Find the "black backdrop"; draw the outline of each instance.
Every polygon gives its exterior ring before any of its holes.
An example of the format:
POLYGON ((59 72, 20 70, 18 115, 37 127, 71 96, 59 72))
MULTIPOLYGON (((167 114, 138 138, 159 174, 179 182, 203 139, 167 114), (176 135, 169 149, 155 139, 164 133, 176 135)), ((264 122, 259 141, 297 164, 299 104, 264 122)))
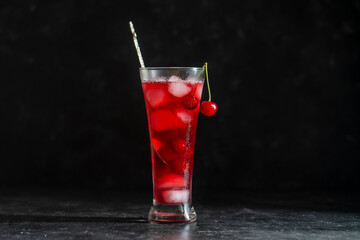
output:
POLYGON ((360 79, 359 74, 359 25, 360 1, 331 1, 327 0, 289 1, 195 1, 190 4, 180 1, 95 1, 41 1, 29 0, 22 3, 15 1, 2 2, 0 8, 0 89, 1 107, 0 186, 36 187, 110 188, 120 190, 151 190, 151 168, 146 117, 138 71, 139 67, 127 21, 132 20, 137 31, 146 66, 202 66, 204 60, 208 62, 213 98, 220 108, 213 118, 201 116, 199 120, 195 157, 194 184, 196 188, 211 191, 221 188, 240 190, 340 190, 359 191, 359 161, 360 157, 359 114, 360 79))

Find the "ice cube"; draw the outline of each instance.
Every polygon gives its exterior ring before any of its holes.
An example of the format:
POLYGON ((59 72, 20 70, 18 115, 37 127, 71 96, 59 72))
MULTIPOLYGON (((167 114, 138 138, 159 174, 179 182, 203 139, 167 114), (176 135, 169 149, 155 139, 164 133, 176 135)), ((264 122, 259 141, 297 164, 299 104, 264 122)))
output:
POLYGON ((160 86, 158 87, 154 87, 147 90, 146 91, 146 95, 148 103, 154 108, 157 108, 162 106, 169 102, 170 98, 165 88, 160 86))
POLYGON ((193 118, 191 113, 187 110, 179 108, 175 110, 175 114, 179 121, 180 121, 180 125, 185 126, 186 126, 191 122, 193 121, 193 118))
POLYGON ((171 111, 164 109, 160 109, 162 110, 156 110, 151 113, 150 122, 150 126, 152 130, 159 131, 168 130, 173 128, 176 127, 177 118, 176 117, 171 111))
POLYGON ((179 80, 170 82, 169 84, 168 91, 173 95, 180 98, 185 96, 186 95, 191 91, 191 87, 187 86, 181 79, 179 80))
POLYGON ((163 198, 166 203, 171 204, 176 204, 187 203, 189 200, 190 193, 189 190, 166 190, 168 191, 163 191, 163 198))

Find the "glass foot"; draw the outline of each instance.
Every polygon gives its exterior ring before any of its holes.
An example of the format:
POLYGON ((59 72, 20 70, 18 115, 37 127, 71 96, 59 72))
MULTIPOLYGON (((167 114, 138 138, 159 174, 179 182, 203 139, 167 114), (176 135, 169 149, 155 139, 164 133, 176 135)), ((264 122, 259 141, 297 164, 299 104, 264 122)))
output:
POLYGON ((157 203, 153 200, 153 205, 150 210, 149 214, 148 219, 150 223, 191 223, 195 221, 197 217, 196 213, 193 207, 186 203, 177 205, 170 205, 157 203))

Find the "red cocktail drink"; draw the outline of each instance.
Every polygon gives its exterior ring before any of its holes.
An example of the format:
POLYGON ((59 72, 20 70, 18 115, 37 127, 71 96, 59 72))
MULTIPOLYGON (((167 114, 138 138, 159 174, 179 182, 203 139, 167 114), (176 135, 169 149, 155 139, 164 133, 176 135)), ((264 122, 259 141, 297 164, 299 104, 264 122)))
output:
POLYGON ((197 123, 200 103, 204 79, 204 70, 201 68, 141 68, 140 71, 147 113, 150 139, 153 183, 153 193, 154 203, 149 215, 149 220, 155 222, 190 222, 196 220, 196 215, 191 203, 193 158, 197 123))

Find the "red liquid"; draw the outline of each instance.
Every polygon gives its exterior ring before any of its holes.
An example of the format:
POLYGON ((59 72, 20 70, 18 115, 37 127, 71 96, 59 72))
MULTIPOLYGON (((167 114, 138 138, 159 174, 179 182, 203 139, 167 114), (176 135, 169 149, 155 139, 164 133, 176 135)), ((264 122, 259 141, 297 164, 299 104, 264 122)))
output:
POLYGON ((158 82, 142 82, 143 91, 146 105, 151 145, 152 169, 154 198, 157 203, 166 204, 182 204, 191 202, 191 193, 193 158, 197 122, 203 82, 178 81, 170 82, 160 81, 158 82), (185 100, 194 97, 198 100, 195 104, 190 104, 185 100))

